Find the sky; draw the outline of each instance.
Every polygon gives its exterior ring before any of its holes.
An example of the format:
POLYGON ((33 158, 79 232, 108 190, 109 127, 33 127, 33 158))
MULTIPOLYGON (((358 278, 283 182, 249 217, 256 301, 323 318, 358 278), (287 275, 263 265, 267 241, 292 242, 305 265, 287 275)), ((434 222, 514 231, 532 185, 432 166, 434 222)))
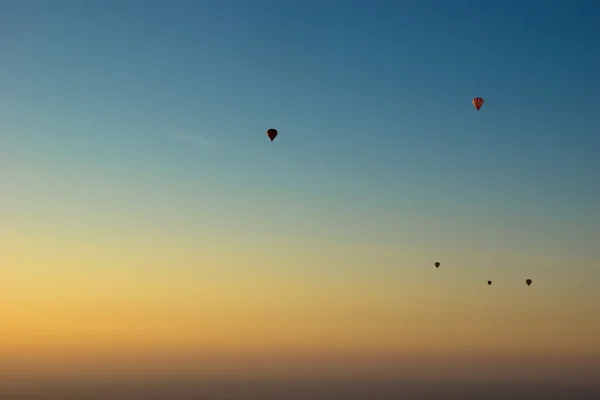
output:
POLYGON ((0 364, 4 377, 54 376, 63 373, 198 374, 210 376, 328 376, 448 380, 592 381, 600 376, 600 269, 600 183, 599 134, 600 5, 592 1, 286 1, 2 1, 0 8, 0 364), (275 127, 280 134, 272 144, 264 132, 275 127), (479 113, 470 102, 479 96, 486 100, 479 113))

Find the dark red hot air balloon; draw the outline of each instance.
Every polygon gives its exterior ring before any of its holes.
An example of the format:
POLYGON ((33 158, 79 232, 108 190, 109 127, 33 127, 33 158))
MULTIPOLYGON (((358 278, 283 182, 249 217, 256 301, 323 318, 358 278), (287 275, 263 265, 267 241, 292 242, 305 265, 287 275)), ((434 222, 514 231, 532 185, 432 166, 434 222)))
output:
POLYGON ((482 107, 484 103, 484 99, 480 97, 477 97, 472 100, 472 103, 477 110, 478 111, 479 111, 481 107, 482 107))
POLYGON ((278 133, 279 132, 275 129, 272 128, 267 130, 267 135, 271 141, 272 142, 276 137, 278 133))

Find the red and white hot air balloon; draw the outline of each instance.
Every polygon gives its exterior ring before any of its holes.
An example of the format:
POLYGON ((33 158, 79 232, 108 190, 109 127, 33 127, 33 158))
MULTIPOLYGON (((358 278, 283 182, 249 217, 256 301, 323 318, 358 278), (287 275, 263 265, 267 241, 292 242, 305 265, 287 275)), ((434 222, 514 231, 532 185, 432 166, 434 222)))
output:
POLYGON ((478 111, 479 111, 481 107, 482 107, 484 103, 484 99, 480 97, 477 97, 472 100, 472 103, 477 110, 478 111))

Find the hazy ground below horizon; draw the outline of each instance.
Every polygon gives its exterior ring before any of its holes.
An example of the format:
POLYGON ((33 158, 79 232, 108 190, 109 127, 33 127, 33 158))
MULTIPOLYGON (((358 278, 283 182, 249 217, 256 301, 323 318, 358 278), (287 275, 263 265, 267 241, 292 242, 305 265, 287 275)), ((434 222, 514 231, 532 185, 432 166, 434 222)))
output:
POLYGON ((41 399, 63 400, 72 399, 85 400, 188 399, 239 399, 249 400, 268 399, 289 400, 312 399, 376 400, 397 399, 459 399, 463 400, 474 399, 522 399, 567 400, 600 398, 600 385, 576 385, 485 383, 437 383, 390 381, 363 381, 291 379, 285 380, 225 380, 171 381, 165 382, 136 380, 136 381, 68 382, 65 378, 63 382, 0 383, 0 399, 12 400, 41 399))

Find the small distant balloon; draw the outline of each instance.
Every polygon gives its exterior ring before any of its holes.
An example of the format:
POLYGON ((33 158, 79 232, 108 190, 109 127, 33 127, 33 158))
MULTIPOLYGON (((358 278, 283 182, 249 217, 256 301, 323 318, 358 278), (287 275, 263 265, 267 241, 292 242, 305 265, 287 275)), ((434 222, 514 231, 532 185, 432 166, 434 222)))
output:
POLYGON ((479 111, 481 107, 482 107, 484 103, 484 99, 480 97, 477 97, 472 100, 472 103, 477 110, 478 111, 479 111))
POLYGON ((278 133, 279 132, 275 129, 272 128, 267 130, 267 135, 271 141, 272 142, 276 137, 278 133))
POLYGON ((491 282, 493 281, 489 280, 487 281, 488 285, 491 285, 493 283, 491 282))
POLYGON ((526 279, 526 282, 528 286, 530 286, 532 282, 532 280, 530 279, 526 279))
POLYGON ((439 262, 435 262, 435 264, 434 264, 437 269, 440 265, 440 263, 439 262))

